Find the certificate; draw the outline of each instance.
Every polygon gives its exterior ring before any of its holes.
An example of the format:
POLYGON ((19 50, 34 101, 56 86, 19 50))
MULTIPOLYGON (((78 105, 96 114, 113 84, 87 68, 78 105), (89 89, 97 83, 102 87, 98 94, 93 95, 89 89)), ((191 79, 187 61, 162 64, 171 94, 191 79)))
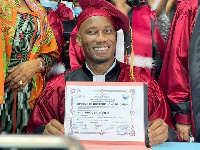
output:
POLYGON ((145 134, 146 136, 145 127, 145 123, 148 124, 148 111, 147 92, 147 88, 146 84, 142 83, 131 83, 133 82, 121 83, 107 82, 101 83, 95 82, 66 82, 66 88, 65 92, 66 97, 65 104, 65 121, 64 123, 66 135, 72 136, 79 140, 90 141, 118 141, 145 142, 145 134))

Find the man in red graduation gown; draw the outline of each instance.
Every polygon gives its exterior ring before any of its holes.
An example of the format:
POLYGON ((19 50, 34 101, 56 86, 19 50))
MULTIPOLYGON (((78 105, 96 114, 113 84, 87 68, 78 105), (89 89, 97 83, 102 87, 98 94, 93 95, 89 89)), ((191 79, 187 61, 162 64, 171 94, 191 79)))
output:
POLYGON ((66 81, 87 81, 118 82, 148 82, 148 103, 149 125, 148 134, 150 145, 155 145, 166 141, 167 140, 178 140, 177 136, 173 129, 173 124, 171 118, 171 111, 169 106, 165 99, 161 90, 158 85, 143 68, 134 67, 134 76, 130 76, 130 66, 116 61, 114 55, 116 48, 116 30, 122 29, 128 33, 129 31, 129 19, 115 7, 109 3, 103 0, 90 1, 86 0, 79 0, 80 5, 84 11, 79 16, 77 20, 77 27, 79 31, 76 37, 78 45, 84 48, 86 60, 81 68, 75 69, 68 71, 63 74, 58 76, 48 83, 37 103, 29 122, 27 129, 27 133, 38 132, 49 135, 64 135, 64 129, 63 125, 64 121, 65 104, 65 93, 66 81))
MULTIPOLYGON (((131 3, 131 7, 127 6, 126 0, 107 0, 114 4, 114 5, 129 17, 131 22, 131 34, 124 33, 124 53, 123 58, 119 59, 126 61, 124 62, 132 65, 131 61, 134 61, 133 66, 144 68, 153 78, 157 80, 160 74, 162 64, 162 60, 165 52, 166 45, 165 41, 160 32, 157 25, 156 13, 157 11, 157 15, 160 15, 161 9, 162 11, 167 1, 168 0, 161 0, 156 11, 150 9, 154 4, 154 0, 145 0, 141 1, 139 0, 135 0, 133 4, 131 3), (134 57, 132 60, 131 57, 132 49, 134 49, 134 57)), ((83 49, 76 44, 75 35, 76 37, 77 29, 76 27, 71 34, 70 43, 69 53, 70 57, 70 65, 72 69, 79 67, 84 63, 85 55, 83 49)))
POLYGON ((199 66, 199 46, 200 24, 199 20, 200 16, 200 10, 198 10, 199 4, 198 0, 182 0, 177 6, 177 10, 174 16, 169 36, 167 48, 166 53, 164 60, 160 78, 159 82, 162 88, 167 95, 170 102, 176 124, 177 131, 179 132, 181 138, 185 141, 189 141, 189 135, 192 125, 192 133, 196 141, 200 143, 200 91, 199 87, 200 83, 199 66))

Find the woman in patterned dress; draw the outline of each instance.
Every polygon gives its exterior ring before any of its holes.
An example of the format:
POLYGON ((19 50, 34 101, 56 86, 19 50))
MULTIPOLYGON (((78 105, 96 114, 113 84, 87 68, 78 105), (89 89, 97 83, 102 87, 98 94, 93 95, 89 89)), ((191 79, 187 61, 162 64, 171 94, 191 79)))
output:
POLYGON ((2 134, 10 133, 14 133, 21 134, 26 132, 26 126, 33 107, 35 103, 35 99, 39 96, 43 88, 44 82, 44 76, 51 67, 54 62, 59 55, 57 49, 56 41, 51 29, 47 21, 47 17, 44 8, 35 0, 0 0, 0 130, 2 134))

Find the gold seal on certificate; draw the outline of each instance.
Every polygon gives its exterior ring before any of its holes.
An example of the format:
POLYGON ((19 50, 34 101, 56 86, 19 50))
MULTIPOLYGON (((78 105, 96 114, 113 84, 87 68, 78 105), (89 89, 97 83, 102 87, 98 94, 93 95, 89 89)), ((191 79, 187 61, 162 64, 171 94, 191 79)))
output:
POLYGON ((66 97, 65 106, 65 123, 64 123, 66 135, 70 135, 81 141, 101 141, 112 142, 116 141, 121 142, 128 142, 145 143, 145 138, 147 126, 145 128, 145 121, 148 126, 148 110, 147 89, 147 85, 143 83, 135 83, 127 82, 123 83, 109 82, 104 83, 98 82, 66 82, 66 88, 65 92, 66 97))

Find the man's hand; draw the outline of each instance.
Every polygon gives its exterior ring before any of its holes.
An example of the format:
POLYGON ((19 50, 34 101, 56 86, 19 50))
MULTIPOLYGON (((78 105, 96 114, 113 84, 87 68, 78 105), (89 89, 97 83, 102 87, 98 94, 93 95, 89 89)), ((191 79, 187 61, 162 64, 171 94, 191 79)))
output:
POLYGON ((161 119, 156 119, 158 120, 150 121, 149 122, 149 127, 148 132, 149 142, 150 146, 159 144, 165 142, 168 138, 168 125, 161 119))
POLYGON ((45 135, 57 135, 64 136, 65 132, 64 125, 62 124, 58 121, 54 119, 52 120, 47 124, 43 133, 45 135))
POLYGON ((35 74, 36 73, 40 71, 40 62, 36 59, 33 60, 24 62, 23 62, 11 69, 7 71, 9 74, 5 81, 7 84, 7 86, 14 90, 17 89, 19 91, 20 91, 29 83, 30 83, 32 78, 35 74))
POLYGON ((187 125, 176 123, 176 126, 175 124, 178 133, 179 133, 180 136, 183 142, 184 141, 189 142, 189 134, 191 130, 191 125, 187 125))

